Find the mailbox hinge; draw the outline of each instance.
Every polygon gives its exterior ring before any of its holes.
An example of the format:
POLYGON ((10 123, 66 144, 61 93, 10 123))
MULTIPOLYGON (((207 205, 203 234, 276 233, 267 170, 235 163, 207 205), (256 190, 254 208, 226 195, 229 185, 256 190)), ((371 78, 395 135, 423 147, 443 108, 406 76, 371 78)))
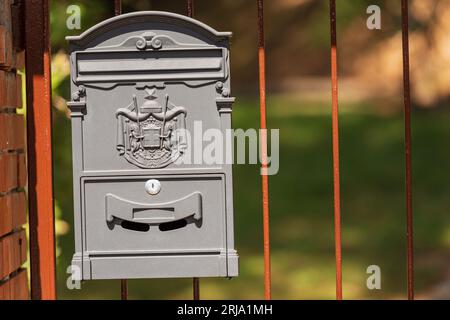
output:
POLYGON ((86 103, 85 99, 86 95, 86 88, 83 86, 79 86, 79 89, 72 96, 72 101, 68 102, 67 105, 68 107, 71 111, 71 116, 74 117, 83 117, 86 113, 86 103))
POLYGON ((215 86, 216 90, 216 92, 220 94, 221 96, 216 98, 216 102, 218 110, 220 114, 225 113, 231 113, 232 111, 232 106, 235 100, 235 98, 234 97, 230 97, 230 92, 229 88, 225 87, 224 83, 222 81, 218 81, 215 86))
POLYGON ((216 102, 219 114, 220 113, 231 113, 232 111, 232 106, 235 100, 235 97, 228 97, 224 98, 222 97, 218 97, 220 98, 216 98, 216 102))

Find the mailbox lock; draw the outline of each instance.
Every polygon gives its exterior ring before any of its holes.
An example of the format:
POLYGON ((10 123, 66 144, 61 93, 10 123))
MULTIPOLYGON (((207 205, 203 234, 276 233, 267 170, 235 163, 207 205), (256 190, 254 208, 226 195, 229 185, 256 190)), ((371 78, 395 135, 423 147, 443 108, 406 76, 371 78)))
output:
POLYGON ((148 194, 149 193, 151 195, 155 195, 159 193, 161 189, 161 184, 159 180, 153 179, 149 179, 145 184, 145 188, 148 194))

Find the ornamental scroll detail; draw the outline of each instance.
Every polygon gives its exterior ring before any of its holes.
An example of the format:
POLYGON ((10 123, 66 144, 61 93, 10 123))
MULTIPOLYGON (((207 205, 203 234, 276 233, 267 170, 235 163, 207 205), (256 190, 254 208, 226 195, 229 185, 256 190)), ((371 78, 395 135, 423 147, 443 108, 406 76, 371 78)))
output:
POLYGON ((131 104, 116 111, 117 124, 117 149, 120 155, 124 157, 129 162, 141 168, 161 168, 166 166, 173 162, 186 150, 187 144, 185 129, 186 127, 186 108, 172 104, 167 93, 161 106, 157 101, 156 89, 145 89, 147 94, 142 105, 138 106, 136 95, 133 95, 131 104))

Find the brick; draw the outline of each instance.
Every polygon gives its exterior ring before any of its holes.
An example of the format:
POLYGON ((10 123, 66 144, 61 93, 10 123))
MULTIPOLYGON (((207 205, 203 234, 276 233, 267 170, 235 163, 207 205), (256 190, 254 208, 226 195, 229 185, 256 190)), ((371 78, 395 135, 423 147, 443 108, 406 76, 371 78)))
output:
POLYGON ((22 152, 17 155, 17 163, 18 167, 17 170, 17 186, 20 188, 24 188, 27 184, 27 173, 26 158, 25 153, 22 152))
POLYGON ((1 196, 0 199, 0 237, 12 231, 13 227, 13 216, 11 208, 11 204, 13 200, 11 195, 7 195, 5 196, 1 196))
POLYGON ((25 120, 23 115, 17 114, 12 114, 11 116, 12 122, 11 120, 12 126, 11 135, 12 135, 11 139, 13 142, 13 149, 16 150, 24 150, 25 146, 25 136, 26 132, 25 125, 25 120))
POLYGON ((24 191, 20 191, 22 192, 15 192, 10 194, 12 200, 11 201, 12 222, 13 228, 18 228, 25 224, 26 224, 27 220, 27 200, 26 195, 24 191))
POLYGON ((24 150, 25 146, 25 127, 24 116, 18 114, 0 113, 0 151, 15 150, 24 150))
MULTIPOLYGON (((2 153, 0 156, 0 192, 5 193, 13 189, 17 188, 19 175, 18 171, 19 167, 24 166, 18 163, 18 155, 15 153, 2 153)), ((25 160, 21 159, 22 163, 25 160)))
POLYGON ((1 1, 0 2, 0 25, 2 25, 9 30, 11 29, 11 6, 14 1, 15 0, 3 0, 1 1))
POLYGON ((3 250, 4 252, 3 246, 3 242, 1 237, 0 240, 0 281, 4 278, 3 275, 8 274, 8 272, 9 266, 4 265, 3 258, 4 255, 3 250))
POLYGON ((13 46, 16 51, 24 50, 25 43, 24 26, 24 4, 22 0, 14 0, 11 6, 11 28, 13 36, 13 46))
POLYGON ((0 285, 0 300, 11 300, 11 288, 10 290, 11 282, 9 281, 6 282, 0 285))
POLYGON ((2 255, 0 258, 0 265, 2 265, 2 272, 0 275, 0 279, 6 278, 10 274, 15 270, 14 265, 14 257, 15 255, 13 249, 13 235, 10 235, 0 239, 0 245, 2 248, 2 255))
POLYGON ((23 263, 27 260, 27 243, 26 234, 23 229, 8 235, 0 239, 1 254, 0 259, 0 268, 1 272, 0 275, 0 279, 3 279, 7 277, 15 271, 20 268, 23 263))
POLYGON ((0 109, 11 108, 22 108, 22 83, 21 76, 13 72, 6 71, 0 70, 0 109))
POLYGON ((24 70, 25 68, 25 50, 18 52, 15 53, 14 61, 15 60, 13 64, 16 69, 19 70, 24 70))
POLYGON ((14 72, 0 71, 0 108, 13 108, 15 107, 17 91, 15 87, 17 83, 15 78, 16 74, 14 72))
POLYGON ((2 44, 4 47, 1 53, 0 53, 2 57, 1 58, 0 67, 4 69, 9 69, 14 68, 14 61, 15 61, 13 49, 12 44, 12 37, 10 29, 4 25, 4 29, 3 40, 2 44))
POLYGON ((21 229, 21 230, 15 233, 14 234, 13 240, 15 248, 14 249, 15 254, 16 252, 15 261, 15 266, 19 266, 19 267, 26 262, 27 258, 27 240, 26 233, 24 229, 21 229))
POLYGON ((13 143, 13 136, 11 133, 12 129, 11 120, 11 116, 8 114, 0 114, 0 151, 4 151, 10 149, 13 143))
POLYGON ((0 65, 4 65, 6 62, 6 29, 4 26, 0 25, 0 65))
POLYGON ((22 245, 22 241, 18 234, 19 233, 17 233, 12 234, 11 250, 12 250, 11 258, 12 264, 11 262, 12 267, 12 271, 10 272, 13 272, 18 268, 20 267, 21 263, 22 250, 21 249, 22 245))
POLYGON ((26 223, 26 214, 27 202, 26 196, 24 191, 19 192, 14 192, 0 197, 0 237, 5 235, 20 227, 26 223))
POLYGON ((14 48, 13 36, 12 31, 13 23, 11 13, 12 13, 11 6, 14 1, 8 0, 0 0, 0 28, 3 30, 0 36, 0 68, 8 70, 13 69, 23 69, 24 65, 24 51, 16 51, 14 48))
POLYGON ((15 299, 16 291, 16 278, 17 277, 13 276, 7 281, 9 284, 9 299, 6 300, 13 300, 15 299))
MULTIPOLYGON (((16 81, 15 85, 16 89, 16 105, 15 103, 16 108, 20 109, 23 107, 22 90, 22 77, 21 75, 16 73, 16 81)), ((21 53, 20 56, 23 61, 24 61, 24 55, 25 54, 21 53)), ((20 64, 24 64, 24 62, 20 62, 22 63, 20 64)))
POLYGON ((6 114, 0 114, 0 151, 6 150, 9 142, 10 141, 9 128, 9 123, 8 123, 6 114))
POLYGON ((28 277, 27 273, 25 269, 21 269, 16 274, 6 281, 0 285, 0 300, 28 300, 29 298, 28 277))
POLYGON ((25 269, 21 269, 18 273, 13 279, 14 287, 14 294, 11 293, 11 298, 12 296, 14 300, 28 300, 29 298, 28 277, 27 272, 25 269))

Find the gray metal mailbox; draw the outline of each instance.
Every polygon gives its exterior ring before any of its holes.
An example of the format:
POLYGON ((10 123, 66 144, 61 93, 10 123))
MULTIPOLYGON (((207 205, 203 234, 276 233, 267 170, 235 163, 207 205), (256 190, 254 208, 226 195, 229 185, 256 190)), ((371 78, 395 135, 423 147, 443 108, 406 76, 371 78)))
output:
POLYGON ((82 272, 78 278, 85 279, 164 278, 169 277, 232 277, 238 275, 238 256, 234 247, 233 224, 232 169, 230 163, 214 163, 179 161, 187 157, 192 145, 195 123, 200 124, 203 130, 217 129, 224 134, 231 126, 231 112, 234 98, 230 97, 229 32, 218 32, 206 25, 188 17, 165 12, 148 11, 124 14, 99 23, 79 36, 67 37, 70 45, 72 102, 67 103, 71 111, 73 160, 75 252, 72 264, 82 272))

